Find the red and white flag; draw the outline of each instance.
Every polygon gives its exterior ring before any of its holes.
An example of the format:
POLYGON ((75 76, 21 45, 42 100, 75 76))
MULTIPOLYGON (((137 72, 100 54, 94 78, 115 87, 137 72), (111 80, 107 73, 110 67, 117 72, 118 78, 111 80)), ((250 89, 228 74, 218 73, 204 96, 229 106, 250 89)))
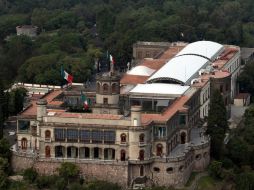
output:
POLYGON ((110 64, 111 62, 114 66, 115 62, 115 61, 112 55, 110 53, 110 64))
POLYGON ((64 76, 63 74, 64 79, 68 81, 68 83, 72 83, 73 79, 73 76, 68 73, 65 71, 63 72, 64 76))

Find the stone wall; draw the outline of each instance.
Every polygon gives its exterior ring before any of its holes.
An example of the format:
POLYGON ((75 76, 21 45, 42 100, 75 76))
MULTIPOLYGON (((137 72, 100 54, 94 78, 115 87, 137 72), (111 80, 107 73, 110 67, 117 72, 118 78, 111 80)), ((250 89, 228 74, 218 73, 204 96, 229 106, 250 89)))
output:
MULTIPOLYGON (((124 163, 109 162, 97 161, 92 161, 94 162, 89 161, 85 162, 74 162, 79 168, 81 173, 87 181, 88 180, 97 179, 102 180, 111 181, 109 182, 117 183, 123 187, 127 187, 128 185, 128 164, 124 163)), ((33 167, 37 170, 39 174, 48 174, 46 175, 58 173, 57 172, 57 167, 58 169, 63 161, 64 160, 34 160, 34 162, 32 157, 26 157, 13 154, 12 161, 12 165, 13 169, 15 172, 19 172, 27 168, 33 167)))

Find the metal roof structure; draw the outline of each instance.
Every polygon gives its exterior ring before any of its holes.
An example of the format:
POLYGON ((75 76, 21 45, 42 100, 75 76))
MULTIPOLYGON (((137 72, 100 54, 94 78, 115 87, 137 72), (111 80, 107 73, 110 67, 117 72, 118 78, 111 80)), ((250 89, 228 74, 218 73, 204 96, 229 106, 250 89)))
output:
POLYGON ((160 82, 165 83, 169 83, 182 84, 182 85, 186 84, 189 80, 193 78, 193 77, 200 69, 205 67, 208 63, 209 61, 205 58, 199 56, 189 55, 186 55, 182 56, 176 57, 172 59, 153 75, 146 81, 149 83, 160 82))
POLYGON ((196 41, 198 42, 191 43, 187 45, 184 49, 179 52, 176 56, 189 55, 195 55, 203 57, 209 59, 207 60, 212 60, 216 58, 224 49, 223 45, 220 44, 215 42, 209 41, 196 41))
POLYGON ((131 70, 127 72, 127 74, 132 75, 148 76, 150 76, 156 71, 153 69, 151 69, 145 66, 137 66, 131 69, 131 70))
POLYGON ((174 84, 155 83, 154 83, 150 84, 139 84, 134 88, 130 91, 130 94, 143 94, 166 95, 176 95, 176 96, 184 94, 184 92, 188 90, 189 88, 189 86, 185 86, 174 84))
POLYGON ((170 60, 160 69, 147 80, 147 83, 166 83, 186 85, 190 85, 192 79, 198 76, 198 71, 206 67, 210 62, 218 57, 220 53, 224 50, 224 46, 215 42, 207 41, 198 41, 188 45, 178 53, 175 57, 170 60))

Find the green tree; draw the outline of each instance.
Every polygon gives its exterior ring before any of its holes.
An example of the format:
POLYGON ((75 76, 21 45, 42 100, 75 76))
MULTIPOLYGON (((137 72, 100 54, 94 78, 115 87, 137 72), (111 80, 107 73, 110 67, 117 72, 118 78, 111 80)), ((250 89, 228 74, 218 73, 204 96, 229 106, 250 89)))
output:
POLYGON ((210 107, 209 111, 208 118, 207 134, 209 134, 211 138, 211 154, 214 158, 218 159, 221 158, 224 144, 223 141, 224 141, 225 133, 228 128, 227 117, 227 113, 222 96, 218 90, 214 90, 211 97, 210 107))
POLYGON ((85 190, 102 190, 100 189, 107 190, 120 190, 121 188, 116 184, 104 181, 91 181, 93 182, 89 182, 85 187, 85 190))
POLYGON ((69 179, 73 178, 78 176, 79 172, 79 168, 75 164, 67 162, 65 162, 61 164, 60 168, 58 168, 59 174, 59 176, 63 177, 64 179, 68 181, 68 185, 69 183, 69 179))
POLYGON ((209 171, 209 175, 213 177, 213 178, 217 178, 217 179, 221 178, 222 170, 222 162, 216 161, 212 161, 209 166, 208 171, 209 171))
POLYGON ((0 138, 0 157, 5 158, 9 160, 10 160, 11 156, 10 145, 7 139, 6 138, 2 138, 1 140, 0 138))
POLYGON ((0 189, 4 189, 3 190, 7 189, 8 183, 8 177, 6 173, 4 171, 0 170, 0 189))
POLYGON ((0 81, 0 139, 4 138, 3 137, 3 133, 4 121, 4 111, 5 99, 6 101, 5 95, 3 89, 2 81, 0 81))
POLYGON ((247 173, 243 173, 238 175, 236 179, 236 185, 237 189, 242 190, 250 190, 254 189, 254 172, 251 172, 247 173))
POLYGON ((254 62, 251 62, 247 63, 243 69, 243 73, 242 71, 238 79, 238 81, 240 84, 240 90, 243 92, 249 92, 252 96, 253 98, 254 92, 254 62))
POLYGON ((25 170, 23 175, 25 180, 29 181, 27 182, 33 183, 36 179, 38 175, 37 171, 33 168, 29 168, 25 170))

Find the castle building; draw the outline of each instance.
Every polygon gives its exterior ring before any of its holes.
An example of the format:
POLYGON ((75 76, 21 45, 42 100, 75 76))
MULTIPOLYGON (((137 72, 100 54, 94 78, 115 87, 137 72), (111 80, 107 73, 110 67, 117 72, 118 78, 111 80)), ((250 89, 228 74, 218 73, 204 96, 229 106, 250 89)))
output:
MULTIPOLYGON (((54 174, 62 162, 72 162, 78 165, 82 175, 87 179, 97 178, 117 183, 125 187, 141 187, 155 184, 163 186, 176 186, 185 184, 193 171, 203 171, 210 162, 210 139, 205 134, 205 129, 203 125, 208 114, 210 99, 213 89, 220 90, 227 108, 227 113, 230 117, 230 107, 232 95, 237 94, 237 87, 233 75, 238 76, 239 59, 240 51, 239 47, 222 45, 214 42, 206 41, 199 41, 187 45, 174 43, 157 58, 142 61, 121 77, 115 72, 97 74, 96 81, 96 86, 93 93, 95 101, 92 107, 92 113, 79 113, 67 111, 64 107, 65 101, 69 101, 68 96, 68 89, 53 90, 36 101, 32 101, 30 106, 17 116, 17 144, 12 147, 13 153, 12 161, 13 169, 17 171, 33 166, 42 174, 54 174)), ((73 91, 70 96, 73 100, 73 91)))

